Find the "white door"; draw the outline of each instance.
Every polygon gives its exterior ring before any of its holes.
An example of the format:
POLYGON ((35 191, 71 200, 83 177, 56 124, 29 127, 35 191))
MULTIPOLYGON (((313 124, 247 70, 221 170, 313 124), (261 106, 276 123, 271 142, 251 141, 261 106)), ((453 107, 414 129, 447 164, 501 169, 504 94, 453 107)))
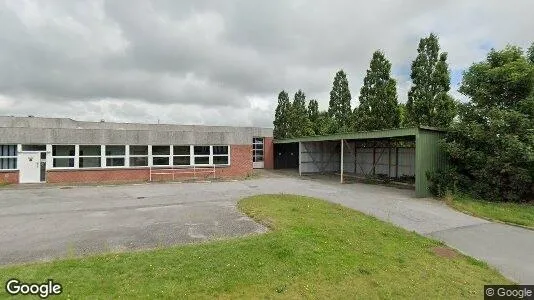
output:
POLYGON ((40 152, 20 152, 18 156, 18 163, 20 175, 19 179, 20 183, 37 183, 41 182, 41 165, 40 152))
POLYGON ((264 139, 260 137, 254 137, 253 140, 253 168, 264 168, 264 139))

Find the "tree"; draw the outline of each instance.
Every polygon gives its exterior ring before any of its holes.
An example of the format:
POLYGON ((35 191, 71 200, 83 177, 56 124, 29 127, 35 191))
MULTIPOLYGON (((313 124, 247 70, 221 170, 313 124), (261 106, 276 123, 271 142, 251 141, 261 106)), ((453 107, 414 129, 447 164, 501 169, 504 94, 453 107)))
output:
POLYGON ((407 127, 409 124, 409 122, 407 118, 406 104, 402 103, 399 103, 397 110, 399 115, 400 123, 399 127, 407 127))
POLYGON ((533 42, 527 52, 528 56, 530 62, 534 64, 534 42, 533 42))
POLYGON ((289 125, 291 109, 291 104, 288 95, 285 91, 281 91, 278 96, 278 103, 275 112, 275 117, 273 123, 274 126, 273 135, 275 139, 283 139, 289 137, 289 129, 290 131, 289 125))
POLYGON ((437 36, 433 34, 426 38, 422 38, 419 43, 418 50, 418 55, 412 64, 411 71, 412 86, 408 94, 407 109, 407 115, 410 125, 422 125, 445 128, 450 125, 456 114, 456 105, 454 99, 447 93, 450 89, 450 76, 447 61, 447 53, 439 53, 440 50, 437 36))
MULTIPOLYGON (((500 51, 491 50, 484 61, 474 64, 466 71, 459 91, 471 99, 470 103, 460 106, 459 120, 452 125, 443 144, 445 151, 449 155, 456 177, 454 185, 464 191, 489 200, 518 201, 525 198, 531 193, 534 155, 534 66, 519 47, 509 46, 500 51)), ((443 177, 441 173, 433 178, 443 177)))
POLYGON ((396 81, 391 78, 391 64, 380 50, 373 53, 370 66, 364 79, 364 83, 360 91, 359 104, 355 114, 356 118, 357 128, 364 131, 394 128, 400 127, 400 119, 396 88, 396 81))
POLYGON ((290 136, 295 137, 309 136, 314 134, 313 126, 308 116, 308 111, 306 105, 306 101, 305 94, 300 90, 298 90, 294 97, 294 100, 291 106, 291 117, 289 123, 290 124, 289 128, 290 136))
POLYGON ((330 93, 330 97, 328 113, 332 120, 332 125, 329 133, 339 133, 351 131, 352 123, 352 113, 350 101, 351 101, 351 96, 345 71, 341 70, 336 73, 334 80, 332 89, 330 93))
POLYGON ((310 121, 312 125, 313 130, 313 134, 315 135, 319 134, 321 130, 319 120, 319 112, 318 101, 313 99, 309 101, 308 108, 308 118, 310 121))

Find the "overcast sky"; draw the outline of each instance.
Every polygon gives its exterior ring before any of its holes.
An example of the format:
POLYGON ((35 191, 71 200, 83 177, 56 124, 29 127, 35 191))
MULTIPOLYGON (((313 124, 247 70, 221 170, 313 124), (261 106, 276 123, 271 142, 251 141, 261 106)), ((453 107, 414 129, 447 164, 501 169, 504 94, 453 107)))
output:
POLYGON ((127 0, 89 1, 75 0, 0 0, 0 115, 67 117, 81 120, 155 123, 159 121, 163 123, 259 126, 271 127, 278 92, 284 89, 292 95, 301 87, 309 98, 319 99, 321 109, 326 109, 334 74, 342 67, 347 73, 355 107, 364 75, 373 51, 382 49, 393 64, 393 74, 398 82, 399 101, 405 102, 410 84, 409 77, 410 65, 415 56, 419 39, 433 31, 439 35, 442 50, 449 53, 449 62, 454 85, 453 96, 460 97, 456 91, 463 70, 475 61, 482 60, 490 47, 500 48, 509 43, 527 47, 534 39, 534 0, 522 0, 373 1, 235 0, 127 0))

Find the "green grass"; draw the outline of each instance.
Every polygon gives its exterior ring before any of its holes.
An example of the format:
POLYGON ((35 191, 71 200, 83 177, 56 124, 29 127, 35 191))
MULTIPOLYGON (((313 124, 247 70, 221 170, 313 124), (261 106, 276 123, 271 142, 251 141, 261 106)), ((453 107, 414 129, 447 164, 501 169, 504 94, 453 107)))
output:
POLYGON ((506 202, 491 202, 474 199, 466 195, 455 195, 453 196, 449 196, 446 200, 449 205, 456 209, 470 214, 476 216, 488 219, 500 221, 524 226, 534 228, 534 204, 504 203, 506 202))
MULTIPOLYGON (((481 298, 484 284, 510 283, 497 272, 479 261, 460 255, 455 258, 438 257, 431 249, 441 244, 350 209, 311 198, 287 195, 263 195, 244 199, 239 202, 239 209, 272 229, 269 233, 236 239, 147 251, 105 255, 4 268, 0 268, 0 282, 13 277, 29 282, 41 282, 50 277, 63 285, 64 292, 59 298, 75 298, 89 297, 94 299, 139 298, 153 299, 208 298, 331 298, 336 299, 359 298, 445 298, 449 299, 468 298, 481 298)), ((5 291, 0 291, 0 298, 5 297, 5 291)))

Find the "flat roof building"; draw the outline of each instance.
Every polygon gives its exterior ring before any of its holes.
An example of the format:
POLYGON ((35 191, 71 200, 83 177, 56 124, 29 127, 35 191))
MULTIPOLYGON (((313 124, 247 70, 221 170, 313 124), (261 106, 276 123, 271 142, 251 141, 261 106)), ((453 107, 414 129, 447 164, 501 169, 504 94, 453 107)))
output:
POLYGON ((273 168, 272 142, 273 130, 268 128, 188 125, 123 123, 103 122, 86 122, 63 118, 17 117, 0 117, 0 183, 32 183, 39 182, 62 183, 101 182, 125 182, 212 177, 216 178, 243 177, 250 173, 253 168, 273 168))

